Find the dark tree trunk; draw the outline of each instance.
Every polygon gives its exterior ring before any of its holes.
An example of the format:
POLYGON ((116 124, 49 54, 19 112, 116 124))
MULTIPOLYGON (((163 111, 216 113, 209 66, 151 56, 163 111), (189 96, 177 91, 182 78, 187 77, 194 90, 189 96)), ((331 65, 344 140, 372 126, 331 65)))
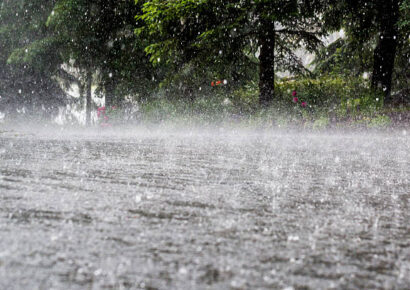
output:
POLYGON ((398 33, 397 28, 397 24, 399 16, 399 5, 397 0, 379 0, 378 6, 378 10, 380 25, 380 31, 378 43, 374 53, 374 60, 372 80, 372 86, 373 90, 383 92, 385 104, 391 102, 392 77, 396 53, 398 33))
POLYGON ((115 88, 114 81, 111 77, 105 84, 105 104, 106 108, 110 107, 114 105, 115 95, 114 90, 115 92, 115 88))
POLYGON ((260 93, 259 98, 259 102, 261 106, 268 106, 272 102, 274 95, 274 82, 275 78, 274 73, 275 72, 274 68, 275 58, 274 54, 275 42, 275 31, 274 22, 270 20, 262 20, 261 30, 259 34, 260 53, 259 58, 259 89, 260 93))
POLYGON ((85 95, 84 96, 85 86, 84 84, 80 79, 78 83, 79 89, 79 94, 80 98, 79 99, 79 103, 82 109, 84 107, 85 95))
POLYGON ((91 93, 92 87, 92 74, 91 70, 89 70, 87 71, 86 80, 86 126, 90 126, 91 122, 91 115, 92 97, 91 93))

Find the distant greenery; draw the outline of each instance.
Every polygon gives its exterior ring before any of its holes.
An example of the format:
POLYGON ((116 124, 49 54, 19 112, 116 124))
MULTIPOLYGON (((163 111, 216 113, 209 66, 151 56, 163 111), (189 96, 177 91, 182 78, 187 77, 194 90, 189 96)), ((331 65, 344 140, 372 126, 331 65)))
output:
POLYGON ((404 0, 314 0, 308 1, 286 0, 234 0, 230 1, 212 0, 106 0, 16 0, 12 1, 0 0, 0 109, 11 115, 23 112, 42 118, 53 117, 61 107, 68 105, 85 111, 88 124, 98 108, 96 103, 105 103, 106 107, 117 106, 116 119, 120 119, 121 110, 131 106, 141 108, 136 117, 160 122, 172 116, 209 121, 222 120, 226 117, 254 122, 262 119, 277 124, 308 123, 317 129, 330 126, 337 120, 356 121, 361 118, 366 122, 393 108, 407 109, 410 103, 410 0, 404 0), (344 36, 327 46, 321 41, 325 36, 344 30, 344 36), (316 55, 314 61, 308 66, 303 65, 300 49, 316 55), (78 88, 79 98, 67 94, 74 85, 78 88), (92 92, 102 101, 92 101, 92 92))
POLYGON ((160 95, 155 99, 141 104, 137 119, 142 122, 159 123, 210 124, 208 125, 226 123, 253 126, 265 126, 279 128, 291 128, 320 130, 332 127, 344 126, 374 128, 384 128, 392 124, 390 117, 385 114, 400 113, 406 115, 410 108, 404 107, 398 112, 385 109, 383 105, 383 95, 375 96, 366 80, 354 78, 340 78, 329 76, 316 79, 306 78, 284 80, 276 83, 276 95, 277 101, 274 105, 267 107, 260 107, 258 99, 258 84, 252 83, 233 91, 220 87, 202 94, 191 102, 186 102, 182 99, 176 98, 165 98, 160 95))

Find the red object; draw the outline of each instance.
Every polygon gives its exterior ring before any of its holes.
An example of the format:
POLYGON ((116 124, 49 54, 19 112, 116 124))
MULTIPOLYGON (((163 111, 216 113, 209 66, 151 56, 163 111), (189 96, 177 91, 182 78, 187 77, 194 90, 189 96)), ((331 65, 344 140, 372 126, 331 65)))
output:
POLYGON ((302 102, 301 105, 302 107, 306 107, 307 103, 306 102, 302 102))
POLYGON ((97 116, 100 117, 102 113, 103 116, 105 116, 106 112, 105 110, 107 109, 104 107, 99 107, 97 110, 97 116))
POLYGON ((216 84, 217 86, 221 84, 223 82, 221 81, 217 81, 216 84))
POLYGON ((298 102, 298 98, 296 97, 294 97, 293 100, 294 103, 297 103, 298 102))
POLYGON ((292 93, 292 95, 294 98, 297 94, 296 90, 295 89, 292 93))
POLYGON ((211 84, 212 87, 216 86, 215 85, 214 81, 212 81, 211 84))

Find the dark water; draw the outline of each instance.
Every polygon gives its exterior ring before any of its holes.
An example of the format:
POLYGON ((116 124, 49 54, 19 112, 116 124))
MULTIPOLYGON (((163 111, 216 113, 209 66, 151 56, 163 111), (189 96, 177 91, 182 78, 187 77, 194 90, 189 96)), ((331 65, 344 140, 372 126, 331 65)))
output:
POLYGON ((159 131, 85 133, 55 132, 26 134, 0 133, 0 289, 306 289, 357 288, 410 289, 410 137, 403 133, 357 134, 292 134, 238 131, 179 132, 159 131))

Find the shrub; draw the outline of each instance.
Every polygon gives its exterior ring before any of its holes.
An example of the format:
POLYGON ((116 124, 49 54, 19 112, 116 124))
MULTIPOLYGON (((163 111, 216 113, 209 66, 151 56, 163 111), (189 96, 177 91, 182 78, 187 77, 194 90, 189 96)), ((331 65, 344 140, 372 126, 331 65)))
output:
POLYGON ((313 129, 315 130, 319 130, 324 129, 328 127, 330 122, 329 123, 329 118, 322 116, 313 123, 313 129))
POLYGON ((373 94, 367 83, 360 79, 354 79, 335 77, 324 77, 317 79, 310 79, 306 78, 282 80, 276 84, 274 103, 268 108, 260 108, 258 100, 259 95, 257 83, 251 81, 238 88, 231 90, 221 87, 205 90, 199 95, 190 100, 185 98, 171 97, 164 95, 158 95, 147 102, 141 104, 141 116, 145 121, 161 122, 167 120, 187 120, 204 123, 213 123, 223 121, 227 119, 241 120, 252 124, 257 123, 267 125, 276 124, 280 126, 310 124, 315 129, 325 128, 330 124, 330 120, 343 119, 358 116, 367 115, 371 116, 382 108, 383 99, 373 94))
POLYGON ((292 91, 296 91, 299 102, 306 102, 308 108, 314 113, 334 113, 338 115, 345 115, 367 110, 379 108, 383 105, 383 99, 379 96, 375 96, 367 84, 367 83, 360 79, 331 77, 327 76, 318 79, 300 78, 302 79, 283 80, 276 85, 276 89, 275 96, 277 100, 291 106, 293 105, 292 91))
POLYGON ((238 110, 241 114, 245 114, 255 112, 258 108, 259 103, 258 98, 259 92, 257 84, 255 82, 251 82, 246 84, 242 87, 234 91, 231 97, 231 100, 233 104, 238 110))
POLYGON ((382 115, 375 117, 371 119, 369 124, 367 125, 371 128, 383 128, 387 127, 391 124, 391 120, 388 116, 382 115))

